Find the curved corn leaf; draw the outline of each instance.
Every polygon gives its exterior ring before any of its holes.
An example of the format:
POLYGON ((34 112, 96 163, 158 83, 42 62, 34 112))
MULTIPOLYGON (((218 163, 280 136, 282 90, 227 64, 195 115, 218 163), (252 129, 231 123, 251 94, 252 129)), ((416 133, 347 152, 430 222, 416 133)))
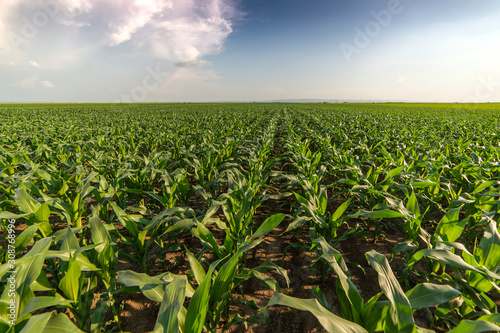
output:
MULTIPOLYGON (((165 282, 158 277, 151 277, 144 273, 138 273, 131 271, 119 271, 118 274, 117 282, 125 286, 130 287, 139 287, 141 291, 148 299, 159 302, 163 301, 164 291, 164 287, 165 282)), ((166 273, 164 275, 170 275, 170 273, 166 273)))
POLYGON ((21 333, 37 333, 42 332, 43 329, 47 324, 51 317, 53 313, 48 312, 50 313, 45 313, 38 315, 32 316, 20 332, 21 333))
POLYGON ((200 284, 196 290, 190 302, 188 307, 185 321, 184 332, 200 333, 202 331, 207 313, 209 305, 210 295, 209 295, 212 279, 212 274, 215 269, 222 260, 218 260, 211 264, 208 271, 202 279, 200 284))
POLYGON ((470 270, 476 272, 481 273, 481 271, 465 262, 461 257, 455 254, 443 249, 423 249, 414 254, 410 261, 410 265, 419 260, 425 256, 440 262, 442 264, 448 265, 462 269, 466 270, 470 270))
POLYGON ((179 321, 178 316, 184 302, 186 291, 187 277, 181 275, 175 277, 171 283, 166 286, 156 323, 154 329, 153 333, 174 333, 179 332, 179 321))
POLYGON ((72 261, 65 275, 61 280, 59 284, 59 287, 67 298, 75 302, 77 301, 80 293, 80 277, 82 272, 80 264, 76 261, 72 261))
POLYGON ((13 245, 15 247, 16 251, 21 251, 27 247, 32 241, 39 227, 39 225, 32 225, 27 228, 18 236, 17 236, 15 241, 13 245))
POLYGON ((462 207, 457 207, 447 211, 440 221, 437 227, 436 226, 435 236, 439 236, 445 241, 453 242, 459 238, 468 222, 468 218, 459 221, 459 214, 462 207))
POLYGON ((58 297, 40 296, 31 298, 29 302, 26 306, 23 311, 19 316, 19 320, 26 316, 38 310, 49 307, 57 306, 61 306, 68 307, 72 305, 72 301, 70 300, 58 297))
POLYGON ((20 211, 24 213, 30 214, 34 214, 37 212, 41 205, 41 203, 40 203, 34 199, 28 194, 24 188, 19 188, 15 190, 14 199, 14 200, 18 206, 20 211))
POLYGON ((276 305, 281 305, 294 308, 299 310, 311 312, 318 320, 323 327, 330 333, 369 333, 364 328, 355 323, 349 321, 337 316, 326 309, 315 299, 301 299, 288 296, 281 294, 277 294, 272 297, 267 306, 268 307, 276 305))
POLYGON ((340 206, 339 206, 331 217, 331 221, 337 221, 347 209, 353 197, 352 197, 347 200, 340 206))
POLYGON ((252 236, 251 239, 255 239, 265 235, 267 234, 276 228, 282 221, 285 217, 287 215, 283 214, 276 214, 266 219, 262 224, 256 231, 252 236))
POLYGON ((456 327, 447 333, 470 333, 493 332, 500 332, 500 326, 490 322, 481 320, 471 321, 473 320, 462 320, 456 327))
POLYGON ((412 308, 410 302, 404 293, 398 281, 392 271, 385 256, 377 253, 376 251, 372 250, 365 254, 370 265, 378 272, 379 284, 384 293, 391 303, 391 309, 388 324, 391 322, 390 327, 394 326, 391 330, 396 330, 399 332, 407 332, 411 333, 414 330, 415 326, 412 313, 412 308))
POLYGON ((354 218, 360 217, 375 218, 401 218, 405 217, 405 215, 399 212, 388 209, 386 209, 375 211, 368 211, 361 209, 356 213, 352 215, 349 215, 349 217, 354 218))
MULTIPOLYGON (((75 254, 79 250, 66 250, 62 251, 48 250, 46 257, 47 259, 56 258, 56 257, 62 260, 67 261, 71 261, 75 254)), ((88 258, 81 253, 79 253, 74 260, 80 264, 82 271, 99 271, 100 269, 90 262, 88 258)), ((89 249, 97 246, 97 244, 91 244, 89 249)), ((83 248, 78 249, 82 250, 83 248)))
POLYGON ((440 285, 429 283, 421 283, 416 286, 412 289, 405 293, 407 297, 410 302, 412 309, 418 309, 422 308, 431 307, 447 302, 461 295, 461 292, 450 286, 446 285, 440 285))
POLYGON ((51 317, 55 312, 41 314, 31 317, 20 333, 85 333, 74 325, 72 321, 64 314, 58 314, 53 317, 51 317))

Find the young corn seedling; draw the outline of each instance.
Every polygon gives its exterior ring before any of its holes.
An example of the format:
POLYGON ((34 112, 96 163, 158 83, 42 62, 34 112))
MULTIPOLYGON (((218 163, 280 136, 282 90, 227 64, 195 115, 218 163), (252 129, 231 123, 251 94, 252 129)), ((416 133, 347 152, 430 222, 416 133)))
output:
POLYGON ((67 219, 68 226, 81 227, 82 225, 82 218, 85 214, 87 206, 87 201, 91 198, 87 198, 95 188, 90 185, 92 180, 97 177, 97 173, 91 172, 86 178, 78 181, 76 189, 73 193, 77 193, 72 198, 65 193, 64 195, 65 199, 64 201, 58 198, 53 198, 40 191, 33 186, 30 188, 33 194, 38 196, 52 208, 60 212, 67 219))
POLYGON ((42 269, 44 262, 51 254, 49 249, 51 245, 52 238, 43 238, 34 244, 30 251, 24 256, 16 261, 16 265, 13 270, 8 263, 0 266, 0 280, 7 283, 0 297, 0 329, 4 332, 12 333, 21 331, 29 333, 41 332, 39 330, 44 328, 48 332, 83 332, 75 326, 65 314, 53 316, 54 312, 38 315, 34 315, 35 311, 54 306, 67 308, 73 306, 73 301, 65 298, 55 292, 42 269), (37 292, 49 292, 55 296, 36 296, 37 292), (56 329, 58 325, 63 325, 61 330, 56 329), (14 270, 15 273, 9 273, 14 270))
POLYGON ((290 231, 299 227, 309 221, 312 229, 313 228, 316 235, 325 237, 330 242, 334 242, 337 237, 337 231, 342 224, 346 221, 346 217, 342 217, 342 215, 347 209, 352 198, 348 199, 340 206, 336 210, 333 214, 327 210, 328 200, 329 200, 326 186, 320 185, 316 193, 308 180, 304 179, 302 181, 303 186, 306 190, 306 198, 297 193, 294 193, 297 200, 301 206, 295 213, 296 218, 288 227, 286 231, 290 231))
POLYGON ((37 226, 37 229, 42 238, 50 236, 52 233, 52 228, 49 222, 50 210, 47 203, 40 203, 31 196, 28 193, 24 188, 19 188, 15 190, 14 200, 21 214, 8 216, 10 213, 5 212, 0 214, 2 214, 4 218, 23 218, 28 226, 37 226))
POLYGON ((91 253, 102 244, 98 243, 80 247, 77 239, 71 228, 67 228, 65 236, 60 245, 60 250, 56 251, 48 251, 46 258, 51 273, 58 282, 58 288, 64 296, 72 302, 69 307, 80 329, 87 329, 87 321, 91 316, 91 306, 94 300, 94 292, 97 287, 97 275, 106 276, 106 272, 103 272, 92 263, 90 262, 89 257, 92 257, 91 253), (57 264, 53 259, 58 258, 57 264))
MULTIPOLYGON (((322 252, 321 258, 329 264, 337 276, 336 283, 337 294, 339 298, 341 311, 344 318, 363 327, 369 332, 414 332, 422 330, 414 324, 413 313, 416 309, 433 307, 439 305, 445 306, 460 296, 461 292, 447 285, 438 285, 430 283, 419 284, 405 293, 394 275, 385 257, 372 250, 366 253, 366 257, 371 266, 378 272, 379 282, 382 291, 365 303, 351 280, 351 276, 341 254, 328 244, 325 239, 319 238, 315 240, 322 252), (387 302, 378 300, 383 293, 387 298, 387 302)), ((332 309, 319 289, 314 291, 318 300, 326 309, 332 309)))
POLYGON ((127 291, 141 290, 145 296, 152 300, 161 302, 160 310, 155 327, 155 332, 200 332, 204 329, 209 332, 218 332, 222 319, 226 322, 222 328, 223 332, 235 323, 231 319, 229 308, 231 292, 240 284, 252 277, 256 277, 264 281, 274 289, 280 291, 279 286, 275 280, 260 274, 276 269, 289 282, 285 271, 272 263, 266 262, 253 269, 248 269, 241 266, 241 257, 247 252, 261 243, 263 239, 255 239, 265 235, 280 223, 284 216, 278 216, 268 219, 261 227, 256 230, 255 234, 239 247, 235 253, 213 262, 207 272, 193 254, 187 251, 191 269, 198 284, 198 288, 195 291, 187 281, 185 276, 174 275, 169 273, 163 273, 153 277, 129 271, 119 271, 117 281, 125 286, 134 288, 127 291), (183 307, 185 297, 191 298, 187 309, 183 307))
POLYGON ((187 179, 187 172, 183 169, 178 169, 171 174, 166 173, 161 176, 164 181, 164 186, 160 192, 160 195, 153 192, 145 192, 159 202, 160 202, 164 209, 174 208, 178 202, 185 207, 189 204, 189 200, 193 193, 193 190, 190 185, 187 179))
POLYGON ((259 180, 254 179, 249 180, 236 169, 228 173, 228 185, 229 189, 227 193, 222 194, 217 201, 223 203, 221 204, 227 223, 226 234, 229 238, 228 242, 232 242, 235 248, 251 234, 252 228, 253 217, 257 209, 262 204, 263 196, 260 192, 260 188, 262 185, 259 180))
MULTIPOLYGON (((417 261, 425 257, 430 261, 431 274, 425 278, 434 278, 451 284, 463 293, 463 303, 456 309, 459 316, 464 319, 475 319, 481 315, 489 315, 497 312, 497 306, 487 293, 494 289, 500 291, 499 283, 500 277, 498 273, 500 265, 500 235, 498 231, 496 222, 486 215, 484 217, 488 223, 483 237, 472 253, 462 244, 454 241, 444 241, 440 237, 436 238, 433 248, 421 250, 415 253, 408 264, 411 269, 417 261), (453 275, 448 273, 447 266, 452 270, 453 275), (454 251, 461 251, 461 255, 455 254, 454 251), (476 306, 481 311, 476 311, 476 306)), ((440 309, 441 315, 446 315, 450 310, 440 309)))
MULTIPOLYGON (((178 207, 168 209, 155 216, 150 220, 146 219, 140 214, 128 214, 114 203, 110 203, 118 220, 128 233, 116 231, 122 242, 133 247, 135 254, 130 253, 123 248, 118 251, 120 256, 132 262, 136 262, 141 265, 143 272, 148 272, 148 267, 146 261, 149 247, 155 243, 163 250, 155 253, 156 258, 161 258, 164 254, 170 250, 170 247, 165 247, 163 236, 170 233, 182 230, 187 230, 196 224, 196 220, 194 212, 189 208, 186 209, 178 207), (149 232, 150 238, 146 239, 149 232), (192 218, 186 218, 186 216, 192 216, 192 218)), ((172 235, 172 248, 177 248, 179 240, 172 235)))

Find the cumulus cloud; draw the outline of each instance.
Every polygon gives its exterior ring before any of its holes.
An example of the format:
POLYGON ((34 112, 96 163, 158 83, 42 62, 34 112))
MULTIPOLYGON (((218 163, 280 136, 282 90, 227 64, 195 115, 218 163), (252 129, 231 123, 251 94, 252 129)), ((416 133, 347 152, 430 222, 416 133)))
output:
POLYGON ((216 53, 220 51, 226 38, 232 31, 233 22, 241 15, 236 8, 234 0, 55 0, 43 0, 39 1, 23 0, 2 0, 2 12, 0 16, 0 49, 15 49, 23 53, 23 47, 33 42, 45 38, 48 44, 60 45, 75 37, 79 46, 86 45, 96 50, 120 46, 122 51, 127 54, 146 55, 175 62, 184 67, 202 64, 200 60, 204 55, 216 53), (46 31, 50 31, 50 38, 48 38, 46 31))

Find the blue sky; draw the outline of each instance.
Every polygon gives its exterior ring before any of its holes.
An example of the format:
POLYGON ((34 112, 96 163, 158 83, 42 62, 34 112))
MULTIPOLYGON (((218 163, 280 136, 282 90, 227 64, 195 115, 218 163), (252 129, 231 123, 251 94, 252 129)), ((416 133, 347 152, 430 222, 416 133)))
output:
POLYGON ((256 101, 290 99, 354 100, 380 100, 475 102, 500 101, 500 2, 493 0, 462 1, 358 0, 127 0, 3 0, 0 6, 0 102, 85 102, 256 101))

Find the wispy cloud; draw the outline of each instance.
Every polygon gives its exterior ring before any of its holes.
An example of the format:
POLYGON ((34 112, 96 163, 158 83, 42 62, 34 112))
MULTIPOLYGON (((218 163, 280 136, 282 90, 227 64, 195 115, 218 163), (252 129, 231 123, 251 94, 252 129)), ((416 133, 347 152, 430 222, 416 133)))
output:
POLYGON ((37 77, 33 76, 32 77, 26 78, 16 82, 12 83, 11 86, 16 87, 18 87, 26 89, 34 88, 38 85, 38 81, 37 77))
POLYGON ((28 61, 28 64, 32 67, 36 68, 40 68, 40 66, 37 62, 33 61, 28 61))
POLYGON ((54 84, 49 81, 43 80, 44 81, 40 81, 40 84, 45 87, 48 88, 54 88, 55 86, 54 84))
POLYGON ((208 63, 207 61, 201 60, 191 59, 193 60, 187 60, 175 62, 174 64, 176 67, 187 68, 192 68, 204 65, 208 63))
POLYGON ((56 86, 51 82, 46 80, 39 80, 37 76, 32 76, 27 78, 26 78, 16 82, 12 83, 11 86, 26 89, 33 89, 38 87, 53 88, 56 86))

